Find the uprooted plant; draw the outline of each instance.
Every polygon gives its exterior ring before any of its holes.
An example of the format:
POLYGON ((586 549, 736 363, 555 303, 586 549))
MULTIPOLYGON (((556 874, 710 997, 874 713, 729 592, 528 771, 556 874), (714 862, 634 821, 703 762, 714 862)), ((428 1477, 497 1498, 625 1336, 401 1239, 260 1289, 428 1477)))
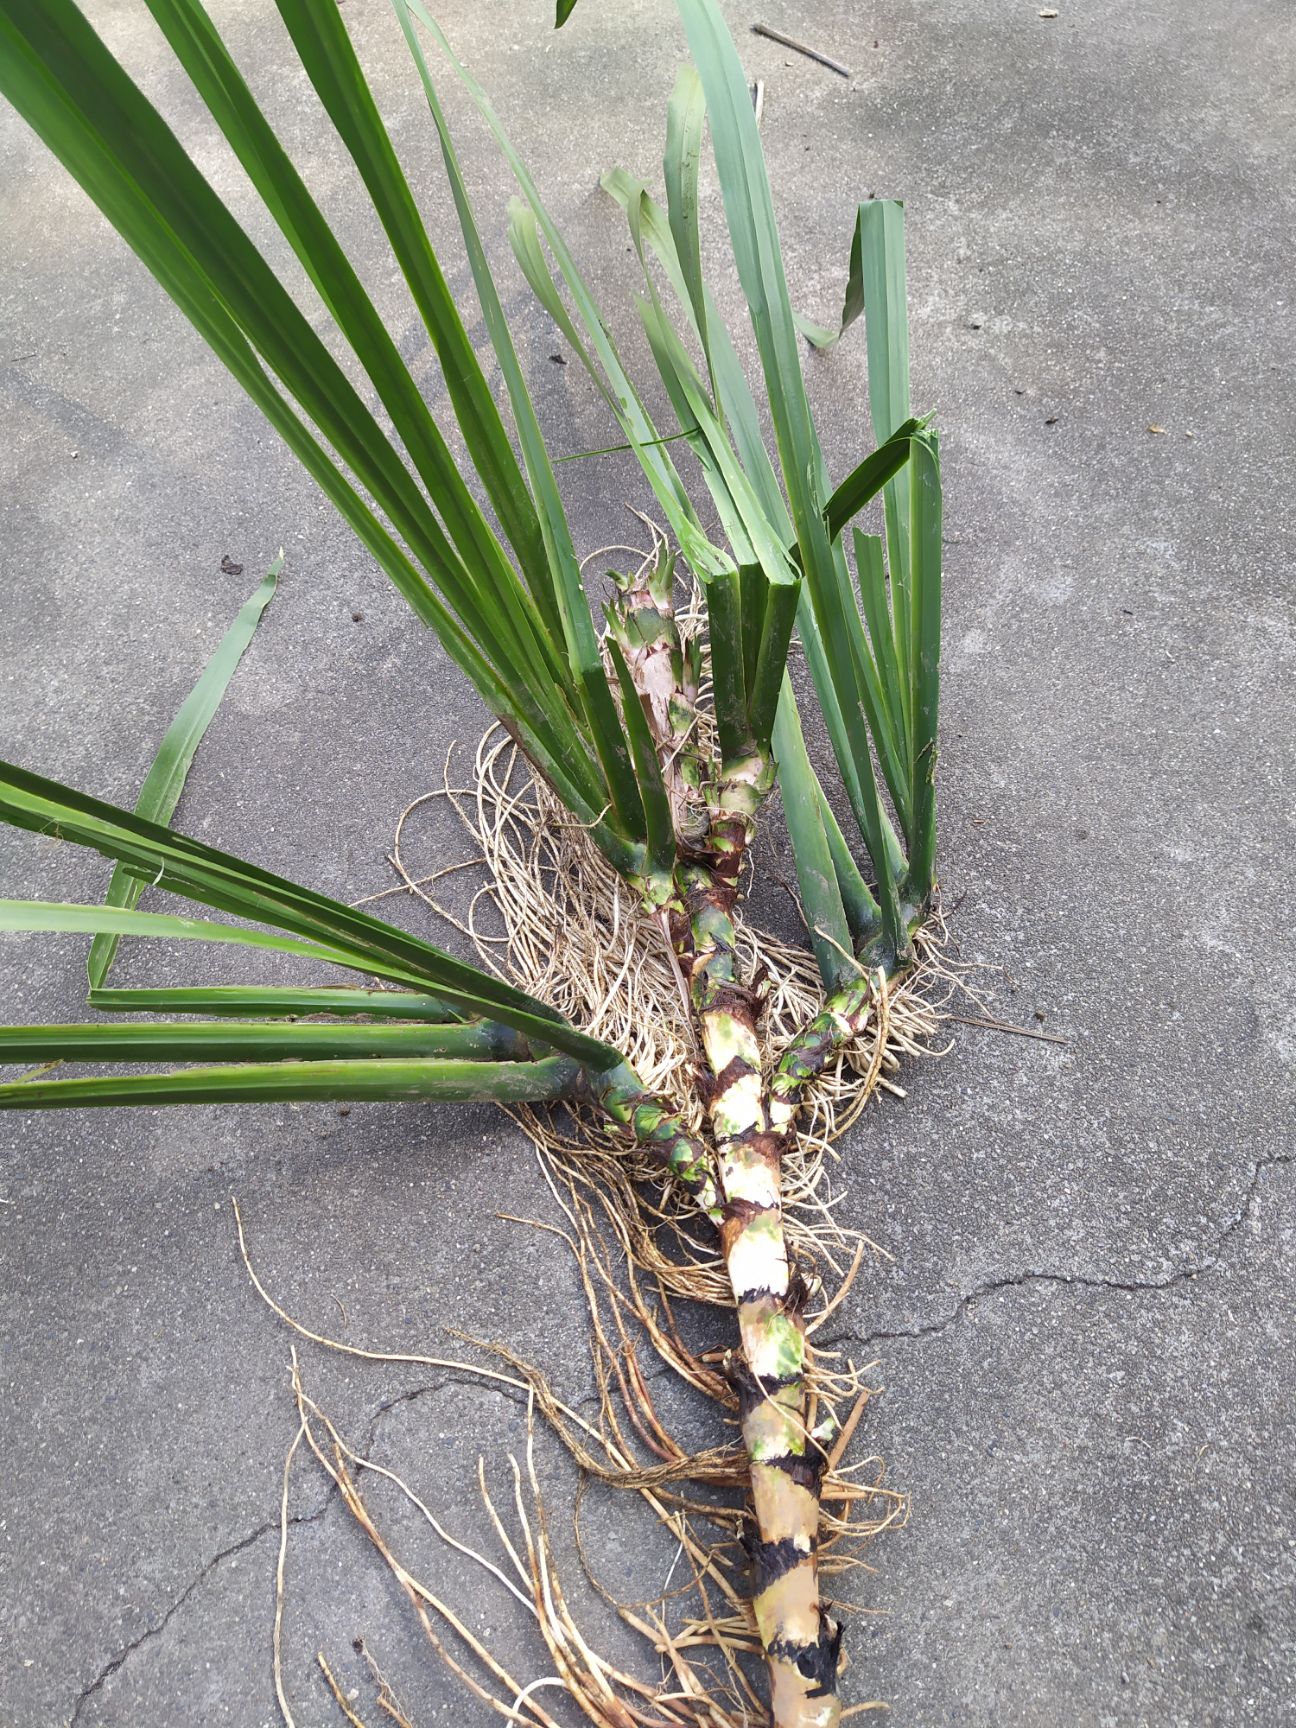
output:
MULTIPOLYGON (((333 0, 275 0, 302 65, 358 171, 433 345, 475 481, 471 486, 357 275, 198 0, 146 0, 171 47, 313 284, 395 434, 387 436, 362 393, 146 97, 69 0, 0 0, 0 88, 84 187, 270 420, 496 717, 505 737, 478 760, 479 827, 509 939, 506 968, 479 965, 169 828, 189 758, 274 582, 262 585, 175 724, 133 814, 12 766, 0 771, 0 816, 95 849, 117 863, 105 907, 4 902, 0 929, 92 932, 90 1006, 173 1018, 0 1030, 0 1061, 191 1064, 171 1072, 20 1080, 0 1087, 0 1108, 274 1099, 476 1099, 525 1110, 542 1141, 559 1133, 536 1108, 560 1102, 583 1123, 583 1157, 555 1165, 607 1370, 654 1462, 640 1463, 608 1396, 597 1428, 561 1409, 530 1370, 512 1369, 590 1472, 644 1494, 668 1521, 699 1512, 747 1539, 751 1599, 691 1536, 690 1562, 722 1595, 683 1643, 643 1621, 676 1659, 677 1690, 637 1689, 572 1639, 533 1546, 528 1567, 566 1686, 598 1722, 733 1723, 751 1718, 706 1693, 683 1652, 706 1635, 732 1659, 760 1639, 777 1728, 821 1728, 839 1721, 839 1629, 821 1601, 820 1563, 865 1491, 837 1472, 859 1377, 815 1359, 807 1339, 826 1298, 786 1207, 826 1140, 822 1087, 862 1097, 884 1061, 891 994, 913 970, 934 890, 941 516, 937 437, 910 413, 901 206, 877 200, 859 207, 841 330, 864 313, 875 451, 833 487, 802 376, 802 337, 824 347, 837 338, 793 314, 749 89, 715 0, 677 0, 692 54, 668 105, 664 208, 624 170, 606 174, 644 269, 640 317, 679 429, 655 427, 578 268, 494 111, 419 0, 393 0, 430 109, 512 426, 499 408, 333 0), (495 135, 518 185, 508 232, 524 276, 593 377, 669 529, 616 578, 600 632, 423 44, 433 40, 495 135), (113 948, 123 934, 221 941, 303 957, 365 975, 365 987, 109 988, 113 948), (701 268, 697 174, 707 116, 734 258, 756 340, 778 463, 768 453, 755 400, 701 268), (817 974, 742 922, 744 864, 777 781, 817 974), (738 1410, 744 1448, 689 1457, 670 1439, 633 1364, 633 1323, 683 1376, 738 1410), (848 840, 809 761, 787 662, 799 637, 851 816, 848 840), (689 1352, 669 1306, 678 1294, 736 1305, 739 1341, 717 1364, 689 1352), (562 935, 582 918, 652 1004, 617 1020, 616 991, 572 988, 585 959, 562 935), (238 925, 136 909, 147 884, 246 921, 238 925), (747 1509, 686 1500, 688 1482, 747 1486, 747 1509), (548 919, 544 964, 520 964, 520 936, 539 903, 548 919), (642 1019, 664 1023, 679 1008, 669 1061, 644 1046, 642 1019), (711 502, 704 513, 671 454, 686 444, 711 502), (885 536, 852 527, 858 513, 881 496, 885 536), (526 810, 526 843, 502 843, 526 810), (535 781, 518 793, 519 757, 535 781)), ((354 1460, 299 1388, 302 1428, 363 1523, 354 1460)), ((501 1707, 516 1720, 551 1721, 527 1689, 501 1707)))

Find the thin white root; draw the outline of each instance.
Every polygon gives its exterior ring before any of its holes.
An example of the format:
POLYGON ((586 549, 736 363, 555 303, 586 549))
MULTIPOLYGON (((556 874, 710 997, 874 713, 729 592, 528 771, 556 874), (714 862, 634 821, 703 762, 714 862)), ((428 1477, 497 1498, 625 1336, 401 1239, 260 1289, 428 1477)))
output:
POLYGON ((283 1676, 282 1649, 286 1592, 285 1585, 289 1524, 289 1493, 292 1464, 305 1434, 305 1424, 300 1422, 297 1431, 288 1449, 283 1466, 273 1629, 273 1676, 276 1696, 286 1728, 296 1728, 296 1722, 288 1701, 283 1676))

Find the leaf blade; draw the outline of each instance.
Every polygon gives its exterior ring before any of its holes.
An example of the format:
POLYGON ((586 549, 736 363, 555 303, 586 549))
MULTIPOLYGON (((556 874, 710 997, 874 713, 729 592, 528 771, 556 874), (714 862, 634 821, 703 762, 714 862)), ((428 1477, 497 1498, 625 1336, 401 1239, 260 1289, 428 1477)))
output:
MULTIPOLYGON (((177 712, 142 785, 135 806, 136 813, 165 827, 174 814, 194 756, 266 609, 275 592, 284 561, 282 550, 272 563, 265 577, 237 615, 194 687, 177 712)), ((94 937, 86 963, 90 991, 103 987, 117 950, 117 939, 104 931, 94 937)), ((138 902, 145 883, 116 864, 105 897, 108 906, 134 907, 138 902)))
POLYGON ((602 1069, 617 1053, 568 1025, 556 1011, 496 977, 374 917, 116 807, 7 764, 0 764, 0 818, 18 827, 61 836, 141 868, 163 886, 199 902, 325 945, 334 962, 418 989, 428 989, 452 1005, 505 1022, 545 1040, 602 1069))
POLYGON ((95 1063, 186 1062, 209 1064, 244 1061, 283 1061, 402 1058, 490 1061, 529 1058, 529 1047, 520 1034, 491 1022, 420 1025, 367 1025, 325 1022, 264 1024, 212 1021, 59 1024, 0 1027, 0 1064, 57 1061, 95 1063))
POLYGON ((0 1083, 0 1110, 16 1110, 180 1104, 227 1104, 245 1102, 438 1100, 444 1102, 527 1103, 567 1097, 580 1081, 580 1067, 567 1057, 549 1057, 529 1062, 348 1061, 234 1065, 151 1074, 0 1083))
POLYGON ((455 1011, 432 995, 386 989, 337 986, 288 987, 259 985, 216 985, 206 986, 102 988, 91 993, 88 1004, 94 1009, 110 1012, 185 1014, 256 1019, 292 1019, 319 1016, 358 1016, 445 1024, 458 1020, 455 1011))

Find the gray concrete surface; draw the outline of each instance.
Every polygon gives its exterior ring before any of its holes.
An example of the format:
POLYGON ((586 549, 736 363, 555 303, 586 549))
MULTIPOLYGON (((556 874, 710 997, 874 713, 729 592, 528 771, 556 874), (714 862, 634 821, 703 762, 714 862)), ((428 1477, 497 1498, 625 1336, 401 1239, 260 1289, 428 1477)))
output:
MULTIPOLYGON (((746 33, 753 7, 728 5, 750 72, 767 80, 766 135, 797 299, 826 314, 838 298, 853 201, 876 192, 908 200, 916 403, 940 411, 948 488, 948 612, 942 766, 943 879, 963 952, 982 961, 1000 1013, 1065 1035, 1061 1046, 960 1029, 947 1060, 919 1065, 849 1141, 847 1215, 889 1249, 843 1310, 840 1337, 886 1381, 867 1438, 914 1495, 910 1527, 875 1548, 851 1634, 850 1698, 888 1698, 896 1723, 994 1728, 1278 1728, 1296 1717, 1292 936, 1292 238, 1290 6, 1063 0, 1052 20, 1031 0, 823 4, 763 13, 849 62, 849 83, 746 33)), ((579 1398, 591 1390, 575 1289, 559 1243, 492 1220, 519 1187, 538 1211, 522 1139, 484 1111, 311 1107, 6 1117, 0 1127, 0 1721, 10 1728, 273 1723, 269 1638, 281 1456, 292 1434, 283 1336, 253 1300, 234 1255, 228 1194, 242 1196, 264 1272, 309 1323, 380 1344, 436 1350, 445 1323, 515 1342, 579 1398)), ((386 885, 383 851, 396 815, 481 719, 441 657, 123 246, 7 112, 3 152, 0 718, 7 756, 105 795, 130 798, 169 716, 259 570, 285 545, 286 582, 202 753, 181 814, 190 829, 349 898, 386 885)), ((680 42, 667 0, 584 7, 556 40, 546 4, 444 0, 443 19, 496 96, 618 323, 629 329, 627 248, 595 175, 614 159, 651 175, 680 42)), ((300 1724, 333 1720, 311 1664, 321 1642, 358 1686, 350 1639, 366 1634, 418 1723, 490 1720, 432 1661, 319 1481, 295 1487, 287 1670, 300 1724)), ((309 1375, 345 1425, 415 1473, 467 1528, 477 1449, 500 1471, 520 1418, 506 1400, 437 1374, 310 1358, 309 1375)), ((230 0, 216 10, 418 363, 423 344, 338 155, 302 94, 269 4, 230 0)), ((450 219, 414 81, 379 0, 346 6, 436 231, 450 219)), ((511 298, 557 449, 611 442, 593 395, 518 287, 511 298)), ((5 941, 6 1017, 76 1017, 82 945, 5 941)), ((103 870, 70 849, 10 835, 1 842, 6 893, 76 898, 99 891, 103 870)), ((101 0, 92 11, 190 138, 197 116, 140 4, 101 0)), ((811 367, 831 461, 843 468, 866 441, 861 342, 811 367)), ((564 470, 581 546, 614 538, 635 474, 621 459, 564 470)), ((530 1679, 548 1667, 524 1626, 429 1547, 426 1558, 530 1679)), ((488 210, 506 190, 487 138, 467 124, 463 153, 488 210)), ((243 218, 265 228, 239 175, 204 141, 199 156, 243 218)), ((601 1545, 628 1589, 642 1549, 602 1510, 601 1545)), ((424 856, 450 857, 453 836, 427 829, 424 856)))

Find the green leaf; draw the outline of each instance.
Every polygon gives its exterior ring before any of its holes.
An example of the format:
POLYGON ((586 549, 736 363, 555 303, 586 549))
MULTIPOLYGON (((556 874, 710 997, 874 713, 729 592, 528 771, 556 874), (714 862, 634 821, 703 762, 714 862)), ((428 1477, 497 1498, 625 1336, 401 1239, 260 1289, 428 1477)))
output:
POLYGON ((699 461, 740 566, 736 589, 730 576, 710 575, 705 582, 712 635, 713 668, 722 747, 727 752, 767 751, 797 607, 799 584, 789 557, 734 452, 725 429, 680 338, 666 316, 647 267, 641 222, 647 195, 629 201, 628 217, 651 297, 639 306, 657 366, 681 421, 691 416, 699 429, 699 461), (732 595, 736 594, 742 666, 731 660, 725 633, 733 628, 732 595), (740 702, 745 714, 740 727, 735 718, 740 702), (715 631, 722 633, 718 650, 715 631))
POLYGON ((711 371, 706 290, 703 276, 698 215, 698 180, 706 102, 696 69, 686 65, 681 68, 667 109, 667 132, 663 162, 670 229, 694 323, 711 371))
MULTIPOLYGON (((168 825, 178 803, 194 755, 275 590, 284 561, 281 551, 260 585, 240 611, 195 686, 177 712, 141 788, 135 807, 137 813, 162 826, 168 825)), ((86 965, 91 992, 103 986, 116 953, 117 938, 102 932, 94 938, 86 965)), ((113 871, 105 901, 108 906, 135 907, 145 884, 118 864, 113 871)))
POLYGON ((857 212, 852 238, 842 314, 837 329, 824 327, 798 314, 794 314, 797 325, 801 332, 817 349, 828 349, 835 345, 865 309, 864 284, 864 210, 869 207, 862 204, 857 212))
MULTIPOLYGON (((877 880, 885 872, 897 883, 905 870, 905 860, 887 815, 878 802, 875 784, 867 794, 865 786, 872 783, 872 760, 867 754, 861 764, 855 753, 855 738, 847 726, 832 666, 809 595, 803 593, 798 615, 798 628, 820 709, 855 822, 869 852, 877 880)), ((853 688, 854 673, 852 656, 847 655, 847 676, 853 681, 846 700, 861 703, 863 698, 853 688)), ((853 605, 842 608, 843 629, 859 628, 853 605)))
POLYGON ((659 757, 641 701, 619 645, 613 636, 609 635, 607 644, 621 688, 623 711, 636 771, 642 791, 648 831, 648 856, 651 869, 668 880, 675 869, 677 850, 670 800, 664 784, 659 757))
POLYGON ((909 881, 910 894, 924 905, 935 880, 936 817, 935 813, 942 574, 942 501, 938 443, 933 433, 915 439, 911 495, 912 608, 910 633, 913 652, 913 835, 909 881))
POLYGON ((884 487, 891 478, 903 469, 910 457, 910 440, 924 423, 912 418, 904 422, 849 474, 832 493, 824 511, 830 537, 835 540, 849 523, 884 487))
POLYGON ((432 1058, 480 1061, 527 1058, 530 1053, 525 1039, 510 1029, 488 1022, 442 1025, 377 1025, 314 1023, 243 1024, 220 1020, 212 1022, 38 1025, 0 1027, 0 1064, 58 1061, 103 1063, 339 1060, 361 1058, 432 1058))
MULTIPOLYGON (((875 865, 885 858, 884 817, 871 765, 868 730, 860 705, 859 672, 851 646, 859 634, 858 611, 843 592, 844 558, 838 562, 825 520, 828 490, 823 456, 813 424, 800 360, 800 341, 789 298, 770 189, 745 75, 715 0, 677 0, 705 91, 720 182, 734 255, 760 352, 777 444, 797 542, 828 669, 839 694, 840 720, 862 795, 858 813, 875 865)), ((877 869, 885 940, 900 953, 908 941, 894 883, 884 861, 877 869)))
POLYGON ((841 567, 838 574, 841 613, 848 636, 847 646, 855 683, 855 698, 866 716, 879 766, 904 831, 909 834, 911 819, 911 790, 902 753, 902 732, 898 733, 870 642, 863 625, 847 569, 841 567))
MULTIPOLYGON (((723 413, 745 471, 780 542, 786 545, 792 536, 790 519, 764 442, 753 397, 729 333, 709 292, 704 287, 708 357, 723 413)), ((633 208, 642 238, 658 258, 700 344, 701 334, 668 219, 640 183, 619 168, 604 174, 601 184, 629 216, 633 208)))
POLYGON ((102 989, 91 992, 89 1006, 103 1011, 171 1013, 258 1019, 290 1019, 324 1016, 378 1018, 443 1023, 456 1021, 456 1012, 432 995, 383 989, 322 986, 300 988, 250 985, 221 985, 215 986, 102 989))
POLYGON ((622 362, 594 298, 560 232, 547 210, 534 181, 482 87, 455 55, 446 36, 421 0, 403 0, 412 14, 430 34, 489 127, 522 192, 524 202, 549 247, 589 341, 589 348, 577 337, 570 316, 553 311, 556 293, 536 235, 511 211, 510 237, 528 280, 602 390, 627 439, 632 443, 641 465, 686 556, 701 576, 717 558, 706 538, 688 494, 622 362))
MULTIPOLYGON (((0 764, 0 818, 18 827, 57 835, 129 864, 166 889, 255 922, 266 923, 322 946, 324 958, 413 988, 428 988, 456 1008, 502 1021, 603 1069, 616 1052, 568 1026, 554 1010, 498 979, 370 915, 103 802, 8 765, 0 764)), ((84 908, 105 919, 147 916, 113 909, 84 908)), ((258 933, 239 933, 216 938, 230 941, 258 933)), ((114 929, 111 921, 83 928, 114 929)))
POLYGON ((762 752, 769 748, 786 667, 790 642, 799 604, 800 583, 793 585, 775 584, 770 587, 764 618, 754 677, 748 683, 749 726, 758 747, 762 752))
MULTIPOLYGON (((869 717, 892 795, 907 812, 909 799, 907 769, 899 757, 896 728, 878 689, 878 676, 863 635, 844 557, 835 543, 849 519, 869 502, 909 456, 908 436, 920 424, 915 420, 857 466, 829 498, 822 513, 833 544, 820 581, 820 611, 827 610, 836 646, 836 677, 845 680, 839 701, 811 598, 801 605, 802 632, 835 748, 862 832, 873 837, 878 875, 894 876, 899 846, 876 796, 866 732, 858 725, 848 728, 842 711, 855 715, 861 707, 869 717)), ((772 525, 782 541, 792 532, 762 436, 755 406, 728 334, 709 301, 705 302, 714 375, 752 484, 732 483, 733 463, 724 429, 718 429, 678 338, 671 340, 654 291, 654 319, 648 326, 658 364, 682 420, 691 412, 702 436, 703 471, 732 543, 761 537, 753 522, 772 525)), ((754 604, 756 570, 743 565, 740 615, 748 705, 764 742, 782 679, 785 619, 776 605, 768 618, 754 604), (758 684, 757 650, 769 624, 768 651, 758 684)), ((696 335, 700 335, 695 293, 686 281, 675 232, 640 183, 618 168, 604 176, 603 185, 624 209, 642 262, 646 244, 660 260, 696 335)), ((729 662, 722 658, 719 700, 733 702, 724 682, 729 662)), ((794 541, 790 556, 799 564, 802 550, 794 541)))
POLYGON ((741 606, 741 585, 737 570, 711 576, 704 586, 718 739, 722 761, 735 761, 750 753, 753 743, 749 728, 741 606))
MULTIPOLYGON (((877 200, 860 206, 858 232, 861 238, 870 408, 874 432, 879 442, 886 439, 910 418, 908 325, 907 319, 903 205, 897 201, 877 200)), ((885 514, 896 645, 899 662, 906 672, 902 681, 908 759, 913 762, 913 748, 910 535, 910 470, 899 470, 885 488, 885 514)))
MULTIPOLYGON (((508 535, 525 561, 543 562, 544 553, 536 511, 490 387, 469 338, 337 6, 320 5, 317 0, 275 0, 317 94, 359 172, 440 361, 441 370, 472 464, 508 535)), ((481 586, 483 605, 489 593, 498 603, 498 623, 515 632, 522 663, 548 640, 530 599, 482 519, 465 481, 446 451, 433 486, 438 509, 452 505, 476 525, 471 567, 481 586)))
POLYGON ((909 765, 905 720, 906 706, 901 692, 906 675, 899 663, 886 587, 881 538, 855 529, 853 536, 862 607, 868 628, 869 639, 880 680, 879 703, 884 706, 888 715, 891 733, 903 755, 899 765, 908 787, 909 765))
MULTIPOLYGON (((631 446, 686 557, 701 576, 723 564, 723 557, 705 537, 691 502, 664 447, 667 441, 659 436, 623 366, 589 294, 573 294, 593 349, 592 353, 564 301, 547 263, 541 240, 542 224, 533 201, 514 197, 508 207, 510 244, 529 286, 595 382, 631 446)), ((579 280, 573 262, 563 273, 570 289, 573 280, 579 280)), ((556 232, 550 225, 544 230, 546 239, 556 232)))
POLYGON ((0 1109, 40 1109, 281 1101, 380 1101, 412 1099, 509 1104, 552 1100, 572 1095, 580 1083, 581 1069, 569 1058, 549 1057, 529 1062, 488 1062, 364 1060, 253 1064, 187 1069, 170 1073, 11 1082, 0 1086, 0 1109))
MULTIPOLYGON (((425 623, 429 623, 491 709, 510 723, 530 756, 578 818, 598 826, 608 798, 579 729, 554 680, 532 677, 541 646, 527 651, 518 630, 523 611, 502 608, 490 568, 469 569, 448 539, 428 501, 328 348, 183 150, 174 135, 69 0, 6 0, 0 12, 0 88, 91 195, 294 450, 425 623), (263 360, 336 452, 334 459, 266 373, 263 360), (405 541, 408 553, 379 519, 342 467, 346 464, 405 541), (411 551, 442 590, 436 592, 412 561, 411 551)), ((599 833, 618 865, 632 863, 632 848, 608 828, 599 833)), ((276 181, 275 192, 283 206, 288 181, 276 181)))
POLYGON ((745 563, 739 565, 741 616, 743 647, 744 685, 749 691, 753 688, 757 673, 763 624, 769 601, 769 581, 758 563, 745 563))
POLYGON ((561 28, 571 15, 575 8, 578 0, 557 0, 555 28, 561 28))
POLYGON ((876 437, 881 441, 889 437, 910 415, 908 322, 907 317, 903 203, 895 200, 872 200, 860 206, 856 232, 862 251, 862 293, 868 337, 868 375, 871 413, 876 437))
MULTIPOLYGON (((640 312, 657 365, 682 424, 692 418, 699 432, 697 453, 738 564, 758 562, 769 583, 796 584, 797 578, 790 557, 746 477, 700 377, 679 336, 671 324, 649 279, 650 298, 640 302, 640 312)), ((641 241, 637 206, 631 206, 631 230, 637 244, 641 241)), ((639 243, 641 263, 645 256, 639 243)))
POLYGON ((576 688, 606 779, 610 800, 625 831, 637 841, 645 837, 643 805, 631 770, 626 741, 615 710, 567 522, 548 453, 489 266, 449 128, 406 0, 393 0, 437 133, 479 300, 507 390, 536 507, 546 566, 546 581, 524 560, 524 571, 546 613, 557 618, 576 688))
POLYGON ((818 795, 821 821, 831 856, 841 898, 851 932, 855 952, 859 953, 878 932, 880 920, 878 903, 869 890, 821 786, 818 795))
MULTIPOLYGON (((344 252, 260 109, 199 0, 146 0, 176 54, 366 370, 429 491, 435 497, 460 554, 493 575, 506 593, 512 584, 511 571, 402 357, 344 252)), ((456 410, 468 423, 468 445, 508 533, 523 560, 544 559, 537 520, 488 390, 466 339, 445 333, 439 323, 433 331, 456 410)))
MULTIPOLYGON (((23 933, 104 933, 168 939, 190 939, 247 946, 305 957, 366 971, 380 969, 358 961, 351 951, 282 935, 169 914, 149 913, 120 907, 12 900, 0 900, 0 932, 23 933)), ((386 975, 398 976, 394 970, 386 975)))
POLYGON ((852 962, 853 940, 821 815, 819 787, 807 754, 793 690, 785 674, 773 734, 774 748, 788 831, 792 841, 800 895, 812 947, 826 990, 831 992, 858 975, 852 962))

